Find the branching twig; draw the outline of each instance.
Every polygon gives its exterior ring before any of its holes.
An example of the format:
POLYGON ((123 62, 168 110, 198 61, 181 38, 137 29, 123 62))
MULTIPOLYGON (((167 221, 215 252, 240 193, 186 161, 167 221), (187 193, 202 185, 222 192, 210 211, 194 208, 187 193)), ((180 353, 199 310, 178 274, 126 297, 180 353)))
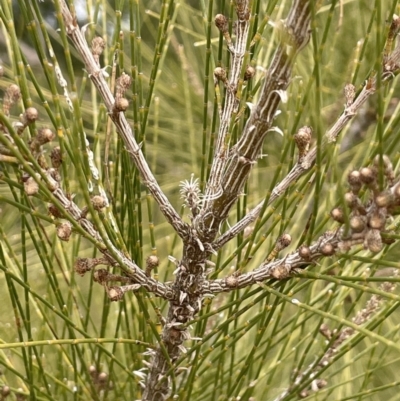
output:
MULTIPOLYGON (((326 149, 329 144, 336 141, 340 133, 345 126, 357 113, 370 96, 375 93, 376 87, 376 81, 372 76, 366 83, 358 95, 353 102, 346 102, 346 106, 343 112, 333 126, 326 133, 322 143, 322 150, 326 149)), ((303 159, 298 162, 281 182, 276 185, 267 201, 267 205, 271 204, 277 199, 315 163, 317 152, 316 145, 305 155, 303 159)), ((243 218, 222 235, 214 241, 212 248, 217 250, 234 238, 250 224, 256 220, 266 201, 262 201, 255 207, 243 218)), ((384 72, 382 78, 389 79, 394 71, 398 69, 398 65, 400 62, 400 52, 397 52, 398 56, 395 60, 392 59, 392 66, 396 69, 391 72, 387 70, 384 72)), ((346 92, 350 90, 350 86, 346 86, 346 92)))
POLYGON ((125 146, 136 166, 140 172, 144 183, 158 204, 161 211, 169 222, 174 228, 181 238, 185 239, 188 234, 188 225, 184 223, 179 215, 172 206, 168 199, 162 191, 151 171, 139 145, 134 138, 133 132, 123 112, 116 110, 116 101, 105 79, 103 70, 100 68, 87 43, 84 35, 77 25, 76 19, 72 15, 66 4, 65 0, 60 0, 61 10, 65 23, 66 31, 72 42, 80 54, 90 78, 96 87, 103 100, 108 111, 109 115, 125 145, 125 146))
POLYGON ((259 155, 265 136, 272 125, 280 101, 289 84, 293 64, 297 54, 307 43, 309 39, 309 26, 311 15, 311 9, 309 0, 294 0, 286 20, 282 27, 281 42, 276 51, 270 66, 267 72, 265 81, 259 101, 254 107, 248 120, 242 135, 238 142, 230 151, 229 158, 224 162, 225 168, 218 188, 210 188, 207 194, 214 195, 205 198, 204 207, 196 221, 196 229, 201 233, 201 237, 208 241, 213 240, 222 221, 226 219, 232 206, 240 195, 252 167, 259 155))
MULTIPOLYGON (((243 61, 245 55, 250 23, 249 0, 244 0, 236 4, 238 19, 236 23, 236 40, 233 46, 229 40, 227 44, 231 52, 232 60, 232 64, 229 79, 225 80, 226 90, 226 97, 224 107, 220 117, 220 123, 216 146, 205 195, 205 200, 218 198, 219 194, 222 189, 221 182, 224 169, 227 161, 229 149, 229 126, 232 118, 238 109, 240 99, 237 98, 240 74, 242 69, 243 61), (239 13, 239 3, 244 3, 240 5, 242 10, 239 13)), ((227 28, 227 21, 223 24, 226 28, 221 25, 216 17, 216 24, 223 33, 227 28)), ((219 13, 219 20, 226 18, 219 13)))
MULTIPOLYGON (((396 208, 400 205, 400 183, 394 184, 395 180, 393 167, 388 157, 383 154, 382 159, 387 188, 378 190, 378 170, 381 158, 375 157, 374 166, 351 171, 348 177, 350 191, 345 194, 344 198, 350 211, 349 218, 349 228, 342 226, 334 231, 329 231, 324 234, 310 247, 303 245, 297 251, 282 258, 271 262, 269 258, 255 270, 242 274, 236 274, 220 279, 207 281, 203 284, 204 292, 212 294, 230 291, 260 282, 270 278, 279 279, 285 279, 307 265, 315 263, 321 258, 343 252, 348 252, 353 246, 362 244, 367 249, 374 253, 381 252, 384 243, 391 243, 389 238, 382 237, 388 230, 386 226, 396 212, 396 208), (362 186, 370 193, 370 197, 363 203, 359 195, 362 186)), ((331 212, 331 217, 342 225, 344 222, 344 211, 340 208, 334 208, 331 212)), ((281 250, 282 246, 275 245, 275 250, 281 250)), ((281 236, 280 242, 285 237, 281 236)))

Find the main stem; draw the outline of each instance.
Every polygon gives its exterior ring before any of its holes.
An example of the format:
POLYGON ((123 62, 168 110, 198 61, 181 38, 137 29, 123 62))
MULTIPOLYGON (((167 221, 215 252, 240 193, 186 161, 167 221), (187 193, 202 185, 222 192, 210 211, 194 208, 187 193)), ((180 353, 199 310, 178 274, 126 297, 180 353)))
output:
MULTIPOLYGON (((143 395, 142 401, 164 401, 170 392, 168 371, 173 371, 175 363, 183 350, 183 341, 190 338, 186 328, 181 325, 190 321, 199 312, 204 292, 203 285, 206 279, 205 264, 212 249, 210 244, 214 241, 220 225, 226 218, 232 206, 240 194, 250 172, 251 167, 258 157, 265 135, 272 124, 276 111, 281 100, 281 93, 288 87, 295 57, 303 46, 308 43, 311 8, 309 0, 294 0, 287 19, 282 28, 282 39, 267 73, 265 82, 260 98, 252 113, 241 137, 234 149, 229 152, 224 139, 228 133, 226 129, 220 129, 218 143, 207 187, 207 191, 203 208, 194 220, 189 238, 185 240, 182 260, 177 262, 178 272, 173 287, 175 294, 174 299, 170 300, 168 313, 161 337, 161 344, 155 352, 143 395)), ((244 0, 236 0, 238 18, 237 33, 247 33, 248 2, 244 0)), ((228 122, 235 110, 233 98, 224 105, 231 110, 229 116, 221 115, 228 122)), ((244 49, 240 47, 238 57, 240 69, 244 49)), ((231 84, 228 91, 236 86, 231 84)))

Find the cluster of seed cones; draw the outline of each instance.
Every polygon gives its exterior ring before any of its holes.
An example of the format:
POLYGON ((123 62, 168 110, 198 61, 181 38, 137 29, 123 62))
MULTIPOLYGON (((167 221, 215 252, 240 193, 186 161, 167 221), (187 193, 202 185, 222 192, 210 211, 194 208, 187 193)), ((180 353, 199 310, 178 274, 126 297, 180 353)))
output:
POLYGON ((341 238, 343 239, 338 245, 340 251, 344 252, 350 249, 354 245, 363 243, 364 247, 374 253, 379 253, 382 249, 384 244, 389 244, 394 242, 390 235, 391 233, 388 227, 393 220, 393 216, 397 214, 400 209, 400 181, 395 176, 392 163, 386 155, 381 156, 377 155, 371 167, 364 167, 359 170, 354 170, 349 173, 348 178, 348 182, 350 189, 344 196, 345 203, 349 212, 346 217, 345 211, 341 208, 334 208, 331 212, 332 218, 343 225, 341 229, 341 238))

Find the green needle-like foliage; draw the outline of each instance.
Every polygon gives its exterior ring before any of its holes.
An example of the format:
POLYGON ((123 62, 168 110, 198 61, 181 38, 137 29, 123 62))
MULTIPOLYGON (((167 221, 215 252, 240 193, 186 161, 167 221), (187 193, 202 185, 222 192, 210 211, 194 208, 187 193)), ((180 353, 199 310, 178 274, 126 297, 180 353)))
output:
POLYGON ((0 400, 151 400, 171 399, 205 401, 244 400, 398 400, 400 361, 399 227, 400 197, 400 106, 398 20, 400 5, 396 0, 263 1, 163 0, 69 1, 0 0, 0 347, 0 400), (241 139, 252 130, 249 124, 260 101, 276 52, 281 47, 292 66, 288 81, 276 93, 279 104, 255 158, 242 155, 241 139), (234 168, 235 158, 252 168, 227 215, 202 215, 203 211, 221 211, 235 189, 219 186, 234 168), (294 3, 307 3, 311 19, 306 43, 296 43, 285 23, 294 3), (329 140, 333 127, 369 87, 368 97, 329 140), (257 206, 257 214, 231 237, 223 238, 257 206), (100 71, 95 78, 83 55, 87 46, 100 71), (66 8, 86 44, 79 46, 66 16, 66 8), (133 148, 117 121, 127 120, 133 148), (265 269, 267 275, 245 282, 245 276, 265 269), (191 269, 189 254, 198 259, 203 271, 191 269), (244 52, 237 60, 234 48, 242 39, 244 52), (189 271, 193 281, 186 285, 180 278, 189 271), (111 89, 110 105, 100 85, 111 89), (140 169, 146 163, 157 182, 140 169), (247 27, 249 35, 241 37, 240 24, 247 27), (218 179, 218 154, 223 172, 218 179))

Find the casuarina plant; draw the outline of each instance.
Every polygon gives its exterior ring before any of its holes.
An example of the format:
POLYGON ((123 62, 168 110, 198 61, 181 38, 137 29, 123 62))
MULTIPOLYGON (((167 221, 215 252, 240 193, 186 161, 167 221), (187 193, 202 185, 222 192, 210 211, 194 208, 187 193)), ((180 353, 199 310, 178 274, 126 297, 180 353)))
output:
POLYGON ((0 400, 298 400, 396 400, 398 387, 400 298, 397 292, 400 195, 399 163, 400 115, 398 75, 400 64, 398 1, 233 0, 229 1, 90 1, 58 0, 41 2, 0 0, 0 87, 3 105, 0 114, 0 227, 1 310, 0 331, 0 400))

